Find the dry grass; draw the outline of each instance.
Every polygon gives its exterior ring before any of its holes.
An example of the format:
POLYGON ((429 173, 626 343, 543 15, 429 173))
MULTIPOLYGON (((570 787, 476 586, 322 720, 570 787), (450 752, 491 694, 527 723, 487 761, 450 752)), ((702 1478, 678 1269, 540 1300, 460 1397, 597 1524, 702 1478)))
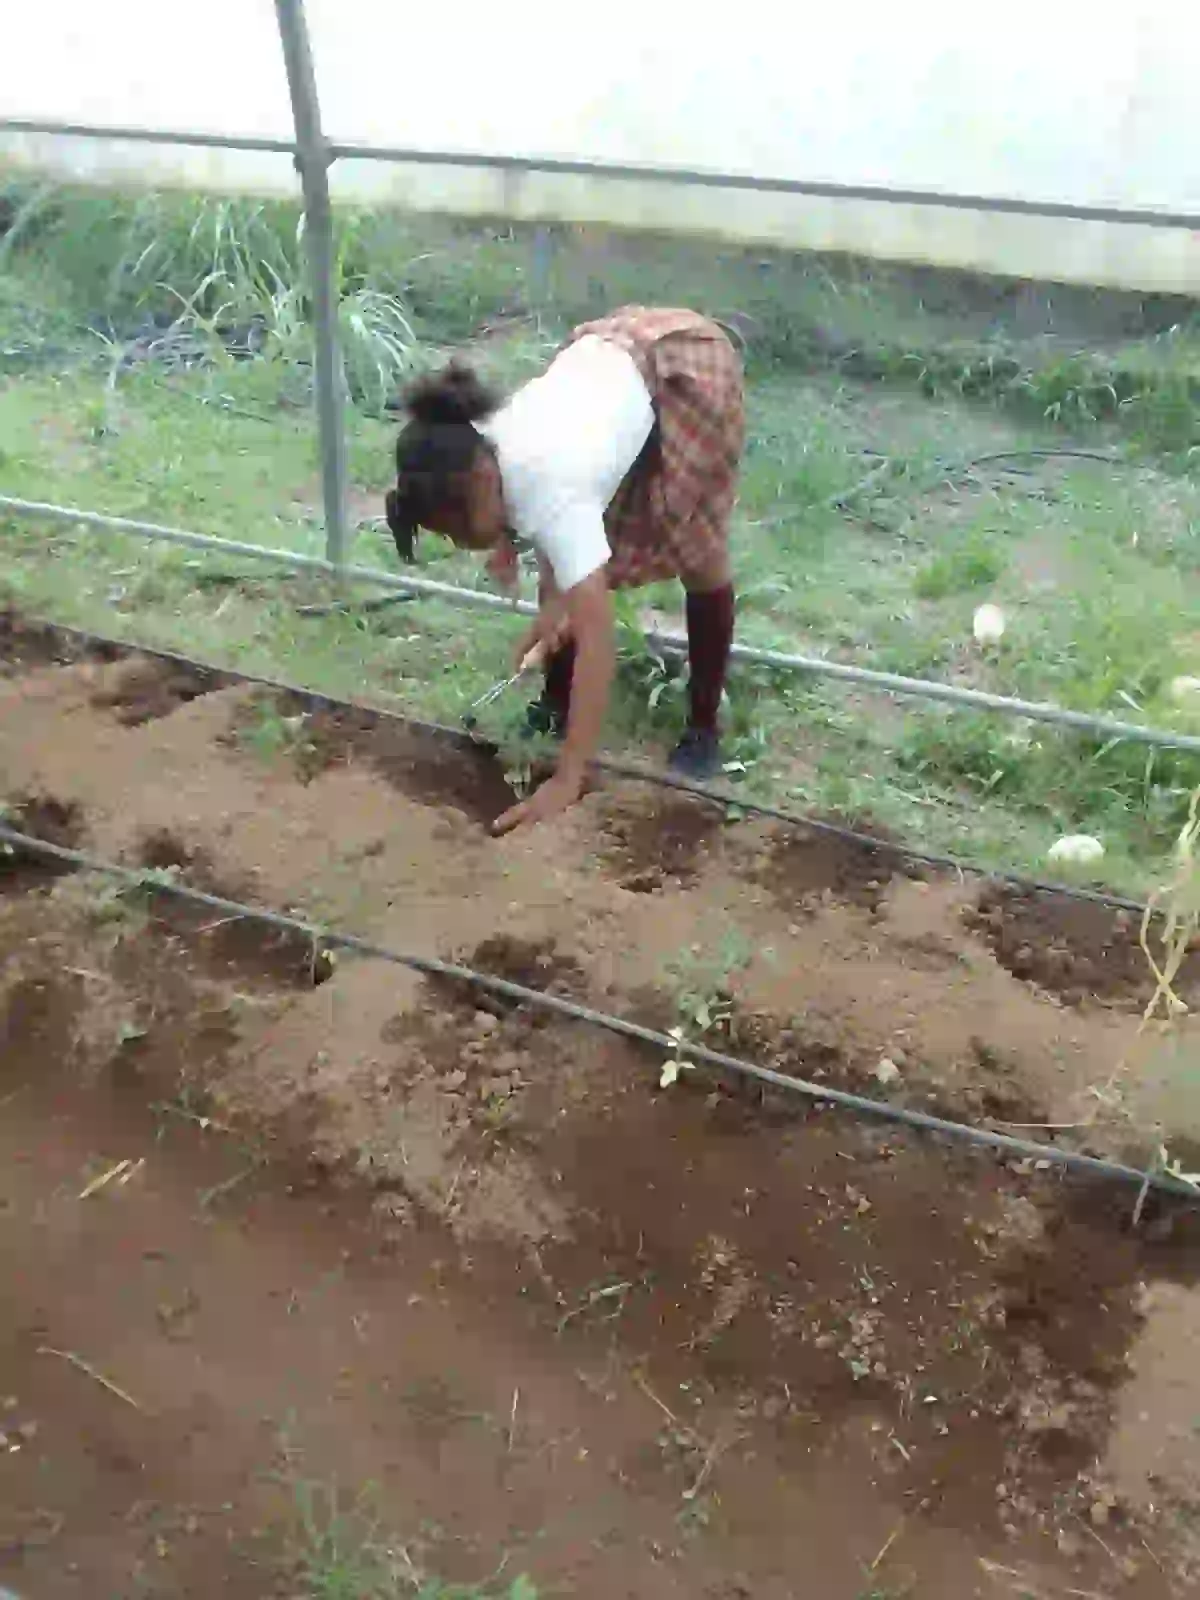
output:
POLYGON ((1174 983, 1186 956, 1200 934, 1200 788, 1192 794, 1187 820, 1180 833, 1176 848, 1177 869, 1171 881, 1150 896, 1142 921, 1141 938, 1142 947, 1156 980, 1156 990, 1147 1008, 1147 1017, 1153 1017, 1161 1003, 1169 1016, 1178 1016, 1189 1009, 1175 991, 1174 983), (1151 945, 1150 932, 1154 919, 1161 914, 1164 920, 1159 942, 1162 952, 1161 959, 1156 958, 1151 945))

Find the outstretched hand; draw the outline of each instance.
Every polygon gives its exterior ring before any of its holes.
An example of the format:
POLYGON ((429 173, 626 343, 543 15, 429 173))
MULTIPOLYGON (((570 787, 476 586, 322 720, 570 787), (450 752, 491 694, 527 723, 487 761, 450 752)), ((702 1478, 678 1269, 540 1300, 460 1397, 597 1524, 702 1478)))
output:
POLYGON ((556 648, 563 637, 573 637, 576 647, 568 726, 554 776, 529 797, 500 816, 492 827, 496 835, 555 819, 577 802, 584 793, 588 764, 597 750, 615 663, 612 610, 605 569, 599 569, 573 587, 562 600, 543 608, 536 624, 536 637, 543 647, 556 648))
POLYGON ((582 774, 559 770, 527 798, 501 815, 492 826, 492 833, 497 836, 525 827, 548 821, 564 813, 581 798, 584 788, 584 780, 582 774))

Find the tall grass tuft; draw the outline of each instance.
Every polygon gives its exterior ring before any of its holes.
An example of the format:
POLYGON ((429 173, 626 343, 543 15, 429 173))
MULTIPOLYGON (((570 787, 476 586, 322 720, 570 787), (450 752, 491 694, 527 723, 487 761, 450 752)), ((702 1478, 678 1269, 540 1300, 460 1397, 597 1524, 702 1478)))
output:
MULTIPOLYGON (((373 406, 410 359, 414 331, 435 344, 467 340, 494 319, 531 318, 554 331, 625 301, 689 303, 737 326, 751 370, 821 371, 989 404, 1027 419, 1073 430, 1117 429, 1130 441, 1186 470, 1200 469, 1200 323, 1192 300, 1050 286, 1018 294, 1009 280, 940 273, 806 252, 719 248, 710 244, 569 227, 535 231, 517 225, 414 220, 395 212, 339 209, 336 218, 342 320, 350 382, 363 406, 373 406)), ((296 325, 307 321, 298 207, 294 202, 92 191, 0 177, 0 276, 6 254, 40 260, 63 278, 84 318, 108 316, 122 328, 147 312, 185 308, 198 320, 220 312, 261 318, 285 351, 296 325)))
MULTIPOLYGON (((0 243, 0 272, 27 266, 56 281, 81 322, 103 337, 120 343, 151 329, 191 335, 210 360, 233 349, 303 366, 311 361, 311 299, 306 270, 303 215, 295 203, 166 193, 91 192, 45 184, 29 191, 11 184, 7 192, 8 227, 0 243)), ((392 274, 377 271, 369 259, 361 215, 349 211, 336 214, 335 265, 341 343, 349 392, 365 409, 379 411, 413 364, 418 340, 392 274)))

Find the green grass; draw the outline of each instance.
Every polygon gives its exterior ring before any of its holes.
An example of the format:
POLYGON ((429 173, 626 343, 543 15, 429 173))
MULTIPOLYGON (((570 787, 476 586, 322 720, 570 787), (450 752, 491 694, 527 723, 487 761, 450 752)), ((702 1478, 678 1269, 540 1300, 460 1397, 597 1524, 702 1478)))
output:
POLYGON ((971 530, 967 537, 947 544, 947 548, 933 556, 918 568, 913 578, 913 592, 919 599, 936 602, 957 595, 990 588, 1000 578, 1005 566, 1005 558, 995 545, 977 530, 971 530))
POLYGON ((294 1600, 402 1600, 524 1600, 537 1600, 538 1591, 525 1575, 465 1585, 448 1583, 428 1573, 418 1551, 382 1526, 366 1496, 360 1495, 349 1502, 335 1490, 306 1483, 291 1485, 294 1504, 293 1530, 285 1560, 294 1600))
MULTIPOLYGON (((741 640, 1200 732, 1168 695, 1171 678, 1200 670, 1200 492, 1177 449, 1159 460, 1114 420, 1073 419, 1078 441, 1113 455, 1112 466, 1049 456, 975 463, 998 452, 1059 448, 1063 429, 995 392, 964 398, 971 386, 851 379, 840 356, 822 367, 782 337, 829 306, 864 339, 961 339, 968 310, 926 312, 881 273, 869 282, 851 264, 837 282, 806 257, 752 276, 745 258, 681 246, 672 296, 732 312, 745 303, 766 329, 750 362, 749 439, 734 545, 741 640), (1009 626, 1000 648, 981 654, 971 638, 971 614, 983 598, 1003 606, 1009 626)), ((253 284, 295 246, 288 211, 171 199, 159 211, 127 201, 113 224, 92 201, 56 198, 24 238, 0 243, 0 492, 170 523, 308 554, 322 551, 319 476, 301 334, 269 343, 260 360, 232 361, 212 336, 197 363, 121 363, 84 324, 106 295, 109 318, 136 319, 158 291, 110 235, 147 230, 181 282, 211 270, 253 284), (73 259, 83 244, 97 244, 96 259, 73 259)), ((872 819, 924 848, 955 850, 992 865, 1039 871, 1058 831, 1096 831, 1107 843, 1106 879, 1137 890, 1158 878, 1200 774, 1197 760, 884 696, 793 673, 738 669, 731 683, 726 752, 744 793, 777 804, 872 819)), ((431 601, 397 605, 376 614, 301 617, 296 605, 325 595, 321 583, 253 563, 0 515, 0 584, 26 610, 452 723, 505 670, 518 624, 504 613, 465 613, 431 601)), ((581 282, 532 286, 512 231, 451 229, 401 243, 394 217, 346 217, 341 248, 346 291, 388 294, 413 336, 402 361, 420 366, 460 341, 505 384, 538 369, 563 327, 590 298, 663 298, 666 247, 621 243, 581 282)), ((646 649, 641 630, 653 607, 668 625, 680 624, 679 591, 670 585, 622 599, 622 656, 607 745, 615 753, 662 754, 676 735, 684 709, 684 678, 646 649)), ((349 462, 360 528, 354 559, 394 568, 392 543, 378 524, 394 432, 365 388, 350 417, 349 462)), ((425 574, 460 584, 480 584, 478 563, 431 538, 418 551, 425 574)), ((486 731, 506 738, 522 713, 519 690, 493 708, 486 731)), ((567 274, 565 243, 550 278, 567 274)), ((1042 345, 1021 355, 1032 371, 1042 345)))

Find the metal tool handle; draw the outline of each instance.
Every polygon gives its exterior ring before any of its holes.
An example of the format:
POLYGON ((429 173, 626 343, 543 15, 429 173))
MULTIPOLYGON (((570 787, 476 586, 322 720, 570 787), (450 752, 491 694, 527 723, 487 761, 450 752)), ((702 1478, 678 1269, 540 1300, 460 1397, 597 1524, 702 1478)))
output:
POLYGON ((491 704, 508 689, 517 683, 524 674, 540 665, 545 658, 544 645, 539 641, 525 654, 516 672, 507 678, 494 685, 468 707, 468 716, 491 704))

